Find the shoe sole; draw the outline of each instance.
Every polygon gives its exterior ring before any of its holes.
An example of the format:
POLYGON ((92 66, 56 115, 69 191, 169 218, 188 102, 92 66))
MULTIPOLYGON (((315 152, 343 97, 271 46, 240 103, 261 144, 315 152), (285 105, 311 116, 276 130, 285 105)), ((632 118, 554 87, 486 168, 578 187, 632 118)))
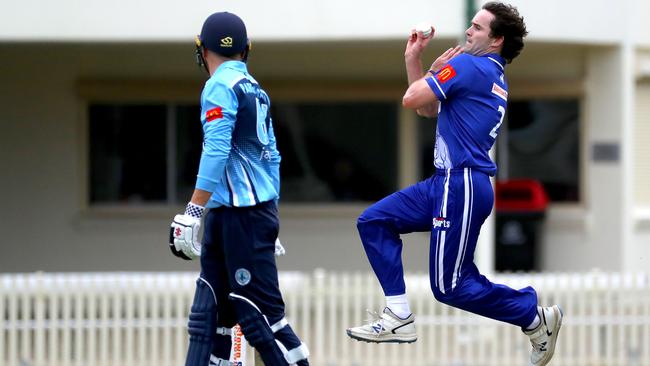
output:
POLYGON ((539 364, 539 366, 544 366, 548 364, 552 358, 553 357, 557 341, 561 327, 563 318, 563 312, 560 306, 556 305, 557 308, 560 314, 560 315, 557 321, 557 327, 555 331, 553 341, 549 348, 549 352, 542 363, 539 364))
POLYGON ((369 338, 365 338, 365 337, 353 334, 350 330, 346 330, 347 335, 351 338, 355 340, 364 342, 369 343, 413 343, 417 341, 417 337, 412 339, 387 338, 375 338, 377 337, 369 338))

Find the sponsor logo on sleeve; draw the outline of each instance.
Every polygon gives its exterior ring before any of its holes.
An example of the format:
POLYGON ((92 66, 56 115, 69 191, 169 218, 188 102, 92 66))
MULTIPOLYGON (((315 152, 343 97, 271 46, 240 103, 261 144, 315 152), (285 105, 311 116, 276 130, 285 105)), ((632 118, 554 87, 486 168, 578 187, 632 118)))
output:
POLYGON ((444 83, 456 76, 456 72, 454 68, 450 65, 447 65, 436 74, 436 78, 440 83, 444 83))
POLYGON ((223 116, 222 107, 217 107, 207 111, 205 117, 207 122, 209 122, 214 121, 214 120, 223 118, 223 116))
POLYGON ((505 101, 507 101, 508 96, 508 92, 504 89, 495 83, 494 82, 492 88, 491 92, 501 98, 505 101))

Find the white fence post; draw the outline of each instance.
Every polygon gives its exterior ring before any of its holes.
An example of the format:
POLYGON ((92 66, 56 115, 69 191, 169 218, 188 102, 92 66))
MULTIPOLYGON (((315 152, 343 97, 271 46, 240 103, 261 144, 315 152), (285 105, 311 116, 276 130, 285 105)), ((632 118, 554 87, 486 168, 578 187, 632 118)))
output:
MULTIPOLYGON (((192 299, 196 273, 78 273, 58 274, 0 274, 0 365, 15 366, 111 365, 130 366, 147 364, 178 365, 184 361, 188 338, 186 330, 187 318, 192 299)), ((281 273, 280 282, 286 302, 287 319, 312 352, 311 364, 316 366, 447 365, 507 366, 525 364, 529 350, 528 341, 518 328, 479 317, 438 303, 432 295, 427 275, 407 274, 407 293, 416 316, 418 342, 409 345, 369 344, 347 339, 344 328, 361 324, 365 318, 364 309, 381 310, 384 304, 381 289, 373 274, 349 273, 334 273, 318 270, 310 274, 281 273)), ((494 281, 518 288, 531 285, 537 289, 541 305, 560 303, 566 315, 553 364, 576 366, 650 365, 650 281, 647 273, 630 274, 591 272, 587 273, 494 275, 494 281)))

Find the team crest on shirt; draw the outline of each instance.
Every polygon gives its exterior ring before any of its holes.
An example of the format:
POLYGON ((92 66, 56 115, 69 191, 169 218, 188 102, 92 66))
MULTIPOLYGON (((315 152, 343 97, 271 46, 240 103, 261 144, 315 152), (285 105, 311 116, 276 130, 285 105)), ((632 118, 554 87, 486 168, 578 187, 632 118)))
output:
POLYGON ((250 271, 244 268, 241 268, 237 269, 234 276, 237 283, 241 286, 245 286, 250 283, 252 277, 250 271))
POLYGON ((207 122, 209 122, 214 121, 214 120, 223 118, 223 114, 222 107, 217 107, 207 111, 205 117, 207 122))
POLYGON ((433 229, 439 229, 444 230, 450 228, 451 224, 451 222, 444 217, 435 217, 432 223, 433 229))
POLYGON ((454 68, 450 65, 447 65, 436 74, 436 78, 440 83, 444 83, 456 76, 456 72, 454 68))

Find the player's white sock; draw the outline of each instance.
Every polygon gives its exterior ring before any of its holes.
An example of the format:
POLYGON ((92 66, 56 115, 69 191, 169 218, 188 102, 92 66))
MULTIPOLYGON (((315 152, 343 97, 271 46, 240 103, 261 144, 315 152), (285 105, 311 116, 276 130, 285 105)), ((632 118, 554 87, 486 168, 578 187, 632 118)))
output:
POLYGON ((391 296, 386 296, 386 303, 388 308, 397 316, 403 319, 407 318, 411 315, 411 311, 408 302, 406 294, 391 296))
POLYGON ((539 325, 541 321, 541 320, 539 316, 540 315, 536 315, 535 319, 533 320, 531 324, 526 327, 526 330, 531 330, 536 329, 539 325))

